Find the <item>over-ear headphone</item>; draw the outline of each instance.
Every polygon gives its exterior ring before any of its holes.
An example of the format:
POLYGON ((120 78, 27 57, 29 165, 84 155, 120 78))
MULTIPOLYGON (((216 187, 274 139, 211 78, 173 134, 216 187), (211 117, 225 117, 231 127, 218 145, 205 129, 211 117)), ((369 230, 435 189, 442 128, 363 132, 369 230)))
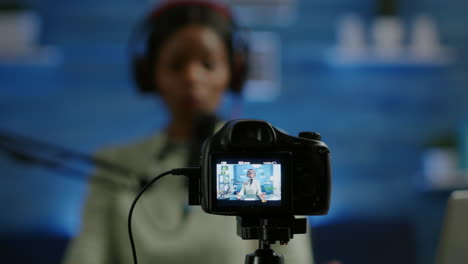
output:
MULTIPOLYGON (((225 24, 227 25, 228 36, 222 40, 229 40, 225 43, 228 47, 231 77, 229 87, 230 90, 235 93, 240 93, 247 76, 249 52, 248 45, 245 36, 245 32, 240 31, 234 19, 229 7, 218 1, 198 0, 186 1, 182 0, 178 1, 173 0, 164 2, 162 5, 157 6, 141 24, 137 26, 130 39, 131 66, 134 80, 139 91, 143 93, 156 93, 157 89, 154 77, 154 57, 162 44, 173 31, 161 27, 173 26, 174 22, 170 25, 166 25, 167 19, 174 19, 174 15, 177 9, 187 13, 192 9, 195 10, 194 14, 186 14, 186 16, 200 16, 203 20, 206 16, 199 15, 200 11, 208 13, 225 24), (163 35, 161 37, 153 36, 157 34, 163 35)), ((181 26, 184 26, 182 18, 177 17, 181 26)), ((215 27, 219 25, 207 25, 211 27, 215 27)), ((192 23, 189 20, 187 24, 192 23)))

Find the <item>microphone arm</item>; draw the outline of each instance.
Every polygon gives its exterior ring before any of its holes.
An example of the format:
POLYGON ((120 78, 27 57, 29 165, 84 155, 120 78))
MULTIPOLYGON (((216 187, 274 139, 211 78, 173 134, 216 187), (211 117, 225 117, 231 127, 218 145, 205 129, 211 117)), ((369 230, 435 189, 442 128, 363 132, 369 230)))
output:
MULTIPOLYGON (((114 163, 104 159, 98 158, 92 155, 86 154, 57 145, 49 143, 3 130, 0 130, 0 151, 3 150, 8 156, 14 160, 24 164, 35 165, 51 169, 65 168, 79 173, 83 175, 88 174, 85 170, 79 169, 75 166, 68 164, 74 161, 78 161, 87 165, 94 165, 100 168, 113 172, 122 177, 131 174, 138 175, 140 179, 148 177, 146 175, 114 163)), ((87 179, 87 177, 83 177, 83 181, 87 179)))

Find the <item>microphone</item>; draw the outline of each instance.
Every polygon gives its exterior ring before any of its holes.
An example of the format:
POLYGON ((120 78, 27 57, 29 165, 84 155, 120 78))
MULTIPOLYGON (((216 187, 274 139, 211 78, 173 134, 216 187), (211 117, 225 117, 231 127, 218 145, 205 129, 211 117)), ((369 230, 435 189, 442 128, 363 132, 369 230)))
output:
POLYGON ((219 121, 216 115, 212 113, 201 112, 197 114, 194 120, 192 130, 192 136, 190 144, 190 149, 188 158, 187 163, 188 166, 200 166, 200 154, 201 148, 203 144, 206 139, 214 134, 214 130, 216 125, 219 121))
MULTIPOLYGON (((214 134, 215 125, 220 121, 215 114, 202 112, 197 114, 194 120, 192 130, 192 136, 187 163, 187 167, 200 167, 200 153, 202 145, 206 139, 214 134)), ((200 203, 199 189, 200 185, 200 177, 189 177, 189 205, 199 205, 200 203)))

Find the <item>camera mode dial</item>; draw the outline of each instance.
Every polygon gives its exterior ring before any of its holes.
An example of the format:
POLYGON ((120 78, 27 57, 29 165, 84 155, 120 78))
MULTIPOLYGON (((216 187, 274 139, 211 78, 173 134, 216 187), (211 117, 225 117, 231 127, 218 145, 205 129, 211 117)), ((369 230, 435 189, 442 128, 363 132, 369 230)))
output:
POLYGON ((299 137, 315 140, 321 140, 321 135, 319 133, 313 132, 300 132, 299 135, 299 137))

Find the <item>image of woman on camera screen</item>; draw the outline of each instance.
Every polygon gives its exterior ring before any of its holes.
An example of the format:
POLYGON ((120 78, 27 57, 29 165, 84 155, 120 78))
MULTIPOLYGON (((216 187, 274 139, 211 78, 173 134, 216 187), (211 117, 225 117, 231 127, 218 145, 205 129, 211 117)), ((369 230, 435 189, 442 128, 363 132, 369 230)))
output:
POLYGON ((243 198, 244 195, 251 196, 255 196, 261 199, 264 204, 267 200, 265 194, 263 193, 261 189, 261 185, 259 180, 255 179, 256 175, 256 171, 253 169, 249 169, 247 172, 247 176, 249 179, 245 182, 243 184, 241 189, 238 194, 237 199, 241 200, 245 200, 249 199, 243 198))
MULTIPOLYGON (((246 75, 246 58, 248 50, 237 42, 239 38, 238 31, 231 9, 223 2, 208 0, 181 1, 173 0, 160 2, 154 10, 149 10, 142 27, 142 38, 145 48, 141 53, 132 55, 132 71, 139 92, 150 97, 158 96, 167 110, 168 117, 166 126, 160 131, 138 140, 98 151, 97 157, 147 175, 149 178, 141 178, 141 174, 120 175, 98 167, 90 180, 87 198, 83 208, 80 233, 70 242, 65 258, 64 264, 104 264, 133 263, 127 228, 127 218, 130 205, 143 184, 159 173, 189 165, 195 133, 197 113, 217 113, 225 94, 229 92, 240 94, 246 75)), ((168 176, 155 183, 142 197, 135 208, 132 225, 139 263, 181 264, 186 262, 209 264, 236 264, 244 262, 245 254, 252 252, 258 247, 257 241, 245 241, 238 237, 236 231, 236 218, 207 214, 198 206, 187 206, 188 186, 185 177, 168 176)), ((284 256, 288 263, 313 263, 309 236, 302 235, 293 238, 287 246, 273 245, 273 249, 284 256)), ((222 127, 222 122, 218 122, 212 130, 222 127)), ((199 156, 199 149, 195 149, 199 156)))

